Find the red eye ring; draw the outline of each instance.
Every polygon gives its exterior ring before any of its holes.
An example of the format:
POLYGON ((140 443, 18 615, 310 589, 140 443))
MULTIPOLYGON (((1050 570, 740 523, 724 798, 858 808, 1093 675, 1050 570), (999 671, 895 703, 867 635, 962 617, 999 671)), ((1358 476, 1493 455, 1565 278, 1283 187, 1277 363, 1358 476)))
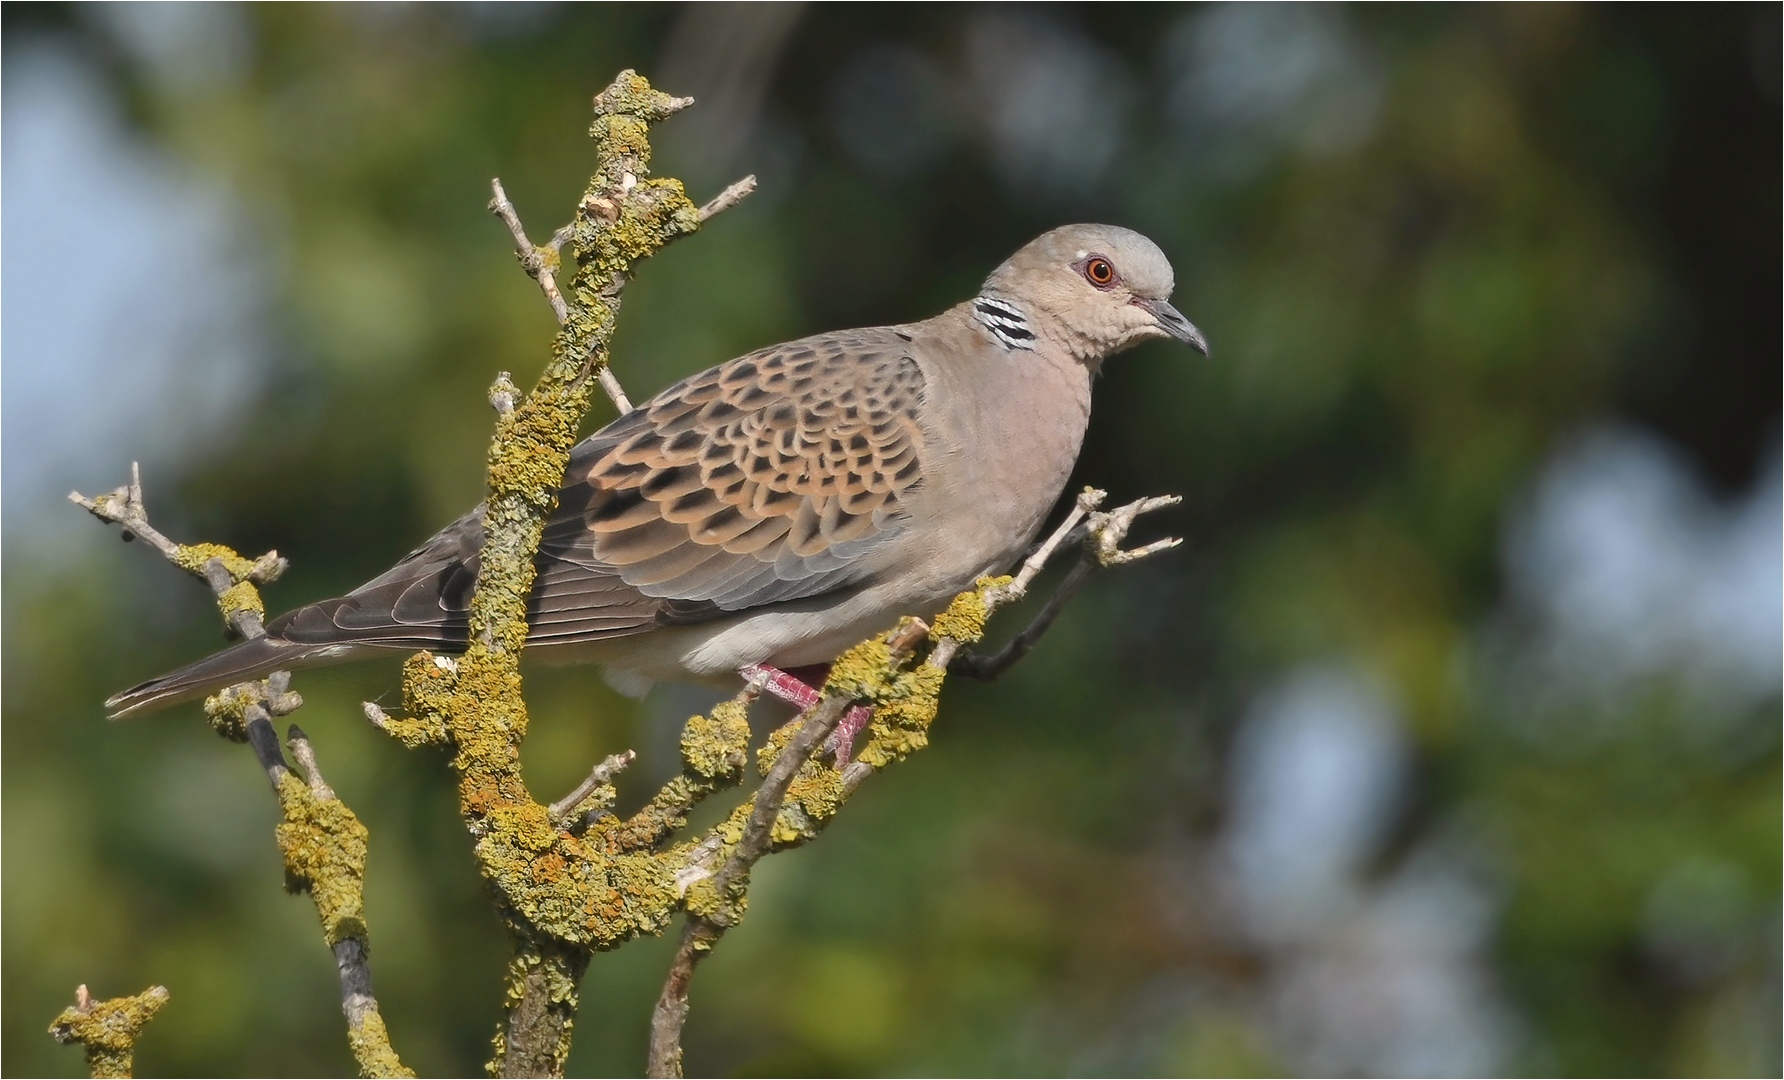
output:
POLYGON ((1099 288, 1107 287, 1114 283, 1116 276, 1113 266, 1107 259, 1098 256, 1088 259, 1084 265, 1083 272, 1086 279, 1099 288))

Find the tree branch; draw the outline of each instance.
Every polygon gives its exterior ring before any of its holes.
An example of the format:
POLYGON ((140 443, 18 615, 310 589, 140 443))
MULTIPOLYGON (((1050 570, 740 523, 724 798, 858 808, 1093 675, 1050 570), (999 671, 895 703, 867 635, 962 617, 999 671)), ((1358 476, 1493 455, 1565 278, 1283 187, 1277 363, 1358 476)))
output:
POLYGON ((550 363, 524 398, 505 376, 491 391, 498 418, 490 453, 484 543, 469 613, 469 646, 454 660, 421 654, 406 665, 404 722, 368 709, 368 717, 408 742, 443 737, 454 745, 463 817, 475 840, 479 866, 497 894, 514 940, 504 1020, 495 1041, 491 1072, 561 1074, 577 1004, 577 983, 592 951, 659 928, 674 911, 670 868, 659 853, 625 849, 614 842, 618 822, 578 836, 558 825, 605 785, 597 781, 557 815, 531 798, 517 764, 528 721, 517 663, 527 635, 526 604, 535 576, 534 557, 589 400, 591 382, 600 381, 623 413, 631 406, 607 370, 607 350, 625 285, 637 263, 665 244, 697 230, 702 219, 677 180, 648 179, 649 127, 692 103, 654 90, 646 80, 627 70, 594 98, 597 167, 570 223, 543 248, 532 245, 499 182, 491 208, 505 223, 525 270, 536 278, 561 324, 550 363), (576 267, 566 289, 558 280, 561 253, 567 249, 576 267))
MULTIPOLYGON (((287 888, 311 893, 340 974, 349 1044, 364 1077, 412 1077, 391 1047, 372 989, 362 891, 367 851, 367 831, 324 780, 311 743, 294 724, 288 742, 302 779, 292 775, 271 720, 294 713, 304 702, 290 687, 290 672, 278 671, 264 679, 231 685, 205 701, 205 712, 217 732, 232 741, 248 743, 280 802, 282 820, 274 832, 285 864, 287 888)), ((123 526, 126 537, 140 535, 177 566, 200 578, 210 587, 231 630, 249 640, 264 637, 264 608, 254 585, 274 580, 288 565, 275 551, 251 561, 218 544, 180 545, 151 526, 143 498, 139 469, 133 462, 131 483, 91 501, 74 492, 70 498, 103 520, 123 526)))
POLYGON ((81 1043, 85 1050, 89 1072, 92 1077, 132 1077, 134 1046, 143 1028, 169 1000, 169 991, 163 986, 153 986, 135 996, 99 1001, 92 999, 86 985, 82 984, 76 989, 76 1004, 58 1015, 49 1028, 50 1033, 59 1043, 81 1043))
POLYGON ((994 654, 979 654, 969 650, 958 652, 949 662, 947 672, 985 681, 994 680, 1026 655, 1050 627, 1068 602, 1089 578, 1096 564, 1086 555, 1075 563, 1030 623, 994 654))
POLYGON ((184 545, 175 543, 150 525, 142 492, 139 464, 132 462, 130 484, 90 500, 73 491, 68 498, 104 521, 121 525, 125 541, 140 535, 172 563, 205 581, 216 596, 227 627, 240 638, 251 639, 263 636, 264 607, 255 585, 273 582, 289 565, 275 550, 250 561, 226 546, 213 544, 184 545))
POLYGON ((1060 548, 1076 540, 1083 541, 1084 551, 1035 617, 999 651, 985 656, 968 651, 957 653, 948 660, 947 671, 982 680, 994 680, 1026 655, 1049 628, 1067 603, 1097 568, 1124 564, 1178 546, 1182 540, 1170 537, 1129 551, 1119 547, 1139 515, 1181 502, 1175 495, 1142 499, 1103 514, 1096 511, 1106 494, 1096 489, 1085 489, 1065 521, 1024 563, 1023 571, 1004 589, 1009 601, 1021 598, 1043 564, 1060 548))
POLYGON ((734 207, 755 191, 757 187, 757 178, 751 174, 731 184, 713 199, 701 207, 698 213, 702 224, 721 213, 734 207))
MULTIPOLYGON (((560 324, 565 324, 570 316, 570 308, 558 287, 556 277, 561 265, 563 248, 573 235, 573 226, 567 226, 556 231, 545 245, 534 245, 528 237, 521 221, 499 178, 491 180, 493 196, 488 208, 508 227, 521 266, 539 285, 560 324)), ((750 175, 732 184, 696 212, 701 224, 740 203, 757 189, 756 176, 750 175)), ((597 373, 598 382, 621 415, 632 412, 632 404, 609 366, 602 366, 597 373)), ((585 199, 584 206, 610 221, 618 220, 617 202, 608 195, 585 199)), ((629 194, 637 182, 635 174, 626 174, 621 183, 621 196, 629 194)), ((692 99, 672 99, 690 104, 692 99)))
MULTIPOLYGON (((973 590, 960 594, 931 627, 919 619, 907 619, 885 639, 860 645, 835 662, 819 703, 772 735, 763 752, 768 772, 754 799, 711 835, 718 838, 738 829, 741 838, 732 846, 709 841, 691 846, 676 885, 686 891, 687 923, 653 1012, 647 1076, 680 1077, 683 1069, 682 1041, 693 974, 730 928, 741 920, 749 871, 766 853, 812 840, 870 774, 924 746, 943 680, 964 645, 980 640, 986 620, 998 609, 1018 600, 1059 550, 1083 536, 1089 557, 1111 566, 1169 549, 1178 541, 1162 541, 1128 553, 1119 547, 1138 515, 1176 503, 1175 497, 1144 499, 1110 512, 1098 513, 1105 492, 1086 488, 1059 527, 1024 561, 1015 577, 981 579, 973 590), (876 705, 869 743, 854 762, 837 773, 812 758, 852 702, 870 700, 876 705), (926 639, 932 645, 925 661, 909 672, 902 668, 926 639)), ((1018 639, 1038 637, 1070 593, 1066 591, 1018 639)), ((1068 579, 1073 590, 1090 571, 1075 569, 1068 579)))
POLYGON ((305 733, 294 723, 288 731, 288 744, 303 782, 290 779, 277 785, 286 820, 278 829, 279 844, 285 859, 288 882, 311 893, 337 965, 343 1014, 347 1022, 349 1044, 363 1077, 414 1077, 414 1073, 403 1065, 392 1046, 373 991, 363 897, 368 833, 324 779, 313 747, 305 733))

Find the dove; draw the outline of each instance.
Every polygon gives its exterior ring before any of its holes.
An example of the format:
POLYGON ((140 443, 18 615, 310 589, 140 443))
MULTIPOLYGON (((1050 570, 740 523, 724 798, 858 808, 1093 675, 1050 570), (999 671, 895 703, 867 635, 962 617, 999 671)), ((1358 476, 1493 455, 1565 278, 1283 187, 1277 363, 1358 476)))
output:
MULTIPOLYGON (((1175 275, 1155 243, 1126 227, 1082 224, 1056 228, 1029 242, 991 273, 976 296, 924 322, 825 333, 757 350, 679 381, 575 446, 537 554, 526 653, 551 661, 596 663, 617 688, 639 695, 657 680, 723 683, 740 675, 801 706, 817 699, 812 686, 840 653, 909 614, 930 614, 982 575, 1001 572, 1026 551, 1063 491, 1088 430, 1093 382, 1106 359, 1146 340, 1170 338, 1209 353, 1203 334, 1169 303, 1175 275)), ((114 719, 153 711, 268 672, 345 661, 395 650, 463 651, 483 535, 481 506, 455 521, 383 574, 343 596, 303 606, 265 624, 266 634, 119 693, 105 702, 114 719)), ((858 706, 839 725, 833 747, 842 762, 868 713, 858 706)))

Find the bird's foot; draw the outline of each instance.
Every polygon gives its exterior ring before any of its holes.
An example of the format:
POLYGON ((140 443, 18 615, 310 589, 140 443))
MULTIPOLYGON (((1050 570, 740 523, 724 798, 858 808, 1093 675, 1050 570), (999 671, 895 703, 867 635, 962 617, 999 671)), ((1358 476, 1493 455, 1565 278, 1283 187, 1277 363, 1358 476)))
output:
POLYGON ((836 766, 841 769, 851 762, 854 742, 860 733, 872 720, 872 706, 857 703, 848 709, 826 742, 826 750, 834 756, 836 766))
POLYGON ((802 711, 815 706, 821 699, 821 694, 811 683, 821 684, 828 672, 828 665, 820 665, 813 668, 796 668, 784 671, 768 665, 752 664, 739 668, 739 674, 745 681, 758 684, 764 691, 802 711), (817 678, 809 678, 813 669, 818 672, 817 678))
MULTIPOLYGON (((747 665, 738 672, 747 681, 757 683, 764 691, 802 711, 812 708, 821 700, 822 694, 813 684, 821 685, 828 675, 830 665, 817 665, 783 670, 766 665, 747 665)), ((827 740, 825 746, 826 752, 832 754, 839 768, 850 763, 854 741, 872 719, 872 706, 857 704, 847 710, 827 740)))

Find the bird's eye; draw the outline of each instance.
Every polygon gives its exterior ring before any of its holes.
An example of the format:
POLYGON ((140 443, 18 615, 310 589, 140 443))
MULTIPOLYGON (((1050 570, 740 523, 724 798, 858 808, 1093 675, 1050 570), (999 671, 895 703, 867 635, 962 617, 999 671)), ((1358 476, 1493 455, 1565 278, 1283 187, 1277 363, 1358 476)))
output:
POLYGON ((1102 287, 1110 285, 1115 280, 1115 272, 1111 263, 1107 259, 1096 257, 1089 260, 1084 267, 1084 274, 1092 284, 1102 287))

